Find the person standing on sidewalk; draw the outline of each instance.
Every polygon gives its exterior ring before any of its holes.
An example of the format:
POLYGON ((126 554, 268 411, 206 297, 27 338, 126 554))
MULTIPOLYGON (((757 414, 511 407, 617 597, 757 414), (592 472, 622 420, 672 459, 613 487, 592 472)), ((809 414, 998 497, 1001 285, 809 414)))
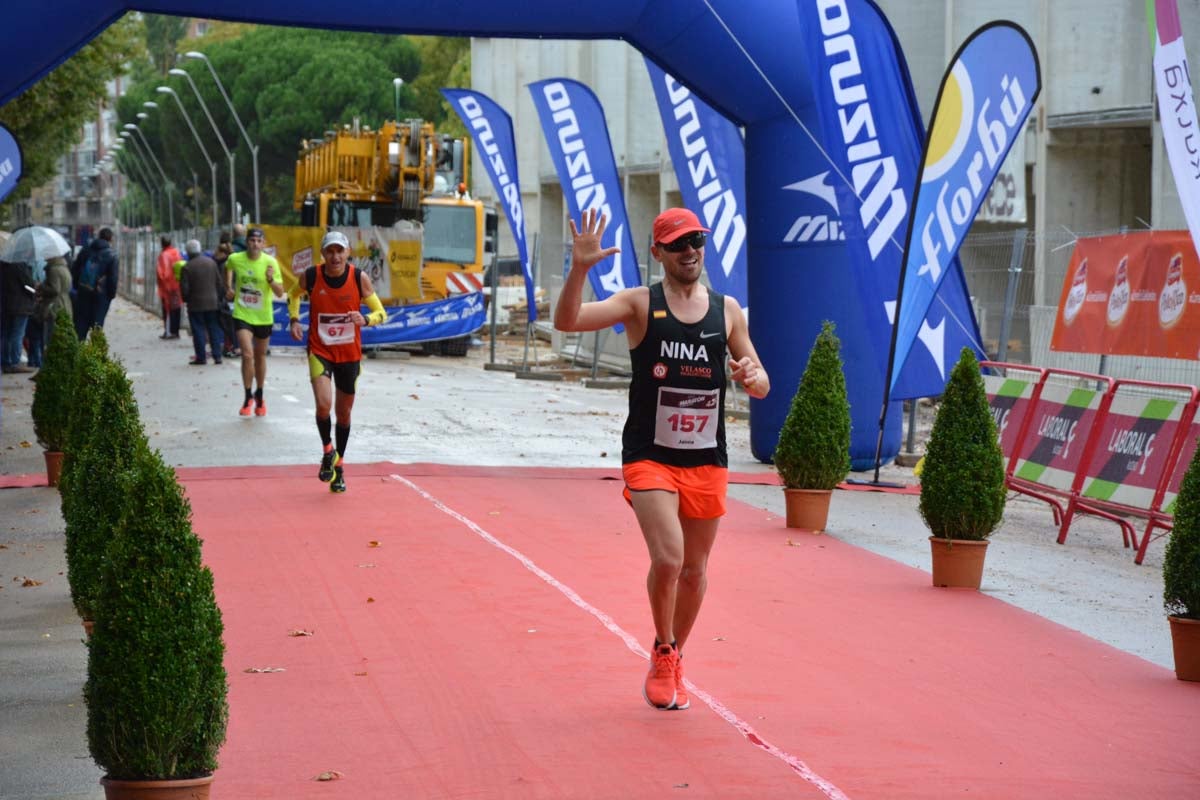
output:
POLYGON ((181 274, 180 284, 183 300, 187 305, 189 324, 192 332, 195 356, 189 363, 196 365, 206 364, 205 347, 207 342, 211 350, 213 363, 222 364, 223 334, 218 316, 218 305, 225 302, 225 287, 224 278, 215 260, 203 254, 200 242, 192 238, 185 245, 188 257, 181 274))
POLYGON ((6 374, 35 372, 35 365, 25 366, 20 362, 26 330, 36 306, 33 270, 28 263, 0 262, 0 371, 6 374))
POLYGON ((102 227, 96 238, 78 253, 72 265, 72 276, 75 298, 74 320, 78 338, 83 341, 92 327, 103 327, 109 307, 117 292, 119 272, 117 255, 112 246, 114 234, 111 228, 102 227))
POLYGON ((573 245, 571 267, 555 310, 555 327, 562 331, 594 331, 623 323, 630 348, 632 374, 622 456, 625 496, 636 516, 651 558, 647 584, 655 635, 643 696, 651 706, 662 709, 685 709, 691 704, 683 681, 681 654, 699 612, 707 586, 706 567, 725 508, 727 475, 724 405, 727 378, 743 385, 749 395, 760 399, 769 392, 769 380, 749 337, 746 319, 736 301, 705 287, 700 281, 707 230, 692 211, 674 207, 661 213, 653 222, 651 255, 663 265, 663 280, 651 286, 624 289, 601 301, 582 303, 582 293, 588 270, 620 249, 600 247, 607 220, 594 209, 584 212, 579 228, 571 219, 573 245))
POLYGON ((264 252, 265 238, 260 227, 249 230, 246 252, 233 254, 226 260, 226 298, 234 303, 234 325, 241 354, 242 376, 245 393, 244 402, 239 412, 241 416, 265 416, 267 412, 264 396, 264 389, 267 369, 266 358, 267 349, 274 322, 274 313, 271 295, 282 298, 285 294, 280 268, 274 257, 264 252), (251 390, 256 381, 258 387, 251 390))
POLYGON ((164 332, 159 338, 163 339, 178 339, 181 320, 182 301, 179 283, 176 276, 175 264, 182 259, 179 250, 174 246, 170 236, 163 234, 160 238, 161 249, 157 259, 156 275, 157 279, 157 292, 163 308, 164 332))
POLYGON ((325 235, 321 244, 322 264, 307 269, 302 279, 289 294, 290 335, 299 342, 304 336, 299 317, 300 296, 305 293, 309 295, 308 365, 316 408, 316 425, 324 449, 317 477, 329 484, 331 492, 340 493, 346 490, 343 461, 351 427, 351 413, 355 398, 356 381, 361 371, 361 328, 383 322, 386 314, 368 275, 349 262, 349 241, 343 233, 332 231, 325 235), (336 449, 331 438, 331 408, 336 411, 336 449), (364 303, 371 312, 364 316, 360 311, 364 303))

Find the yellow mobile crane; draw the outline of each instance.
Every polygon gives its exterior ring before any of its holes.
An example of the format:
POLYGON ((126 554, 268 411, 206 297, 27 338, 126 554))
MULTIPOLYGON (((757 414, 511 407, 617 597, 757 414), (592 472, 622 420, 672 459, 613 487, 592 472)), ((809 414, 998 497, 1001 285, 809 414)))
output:
POLYGON ((449 295, 481 288, 483 272, 493 259, 497 229, 497 212, 466 194, 470 155, 469 140, 436 133, 432 124, 415 118, 402 122, 387 121, 379 130, 364 129, 357 120, 340 131, 329 131, 323 139, 303 142, 296 166, 294 204, 306 226, 390 226, 403 219, 422 223, 421 297, 382 297, 386 304, 403 305, 445 298, 449 295))

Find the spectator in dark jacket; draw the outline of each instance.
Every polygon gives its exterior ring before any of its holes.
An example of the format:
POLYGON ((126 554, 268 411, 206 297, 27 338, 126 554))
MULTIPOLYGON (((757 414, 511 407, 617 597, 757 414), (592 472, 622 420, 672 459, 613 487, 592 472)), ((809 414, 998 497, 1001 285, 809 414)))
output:
POLYGON ((193 239, 186 242, 187 261, 183 269, 180 282, 183 302, 187 305, 188 318, 193 337, 195 356, 190 363, 194 365, 204 365, 206 339, 209 345, 214 363, 222 364, 223 334, 219 319, 219 307, 224 302, 225 288, 223 272, 214 259, 203 254, 200 241, 193 239))
POLYGON ((72 278, 75 295, 74 323, 79 337, 82 341, 93 326, 102 328, 111 302, 116 295, 119 275, 117 254, 112 245, 114 234, 110 228, 105 227, 100 230, 98 237, 79 253, 72 266, 72 278), (91 285, 91 271, 87 267, 89 259, 95 261, 95 285, 91 285))
POLYGON ((32 269, 28 264, 0 262, 0 371, 6 374, 32 372, 32 368, 20 364, 27 324, 35 308, 35 289, 32 269))

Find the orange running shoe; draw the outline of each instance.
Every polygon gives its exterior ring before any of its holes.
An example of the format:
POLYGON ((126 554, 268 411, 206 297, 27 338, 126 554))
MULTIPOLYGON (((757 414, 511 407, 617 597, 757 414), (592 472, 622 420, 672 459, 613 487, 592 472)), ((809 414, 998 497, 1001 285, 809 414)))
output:
POLYGON ((251 399, 246 401, 239 411, 239 415, 244 416, 251 416, 255 411, 255 401, 251 399))
POLYGON ((266 416, 267 410, 265 403, 259 402, 254 410, 254 414, 259 417, 266 416))
POLYGON ((665 709, 674 708, 676 701, 676 671, 678 663, 678 654, 673 646, 666 643, 657 645, 650 655, 650 668, 644 684, 643 695, 648 704, 656 708, 665 709))
POLYGON ((677 655, 676 664, 674 675, 675 689, 675 705, 672 707, 676 710, 686 710, 690 705, 690 698, 684 685, 683 680, 682 659, 682 655, 677 655))

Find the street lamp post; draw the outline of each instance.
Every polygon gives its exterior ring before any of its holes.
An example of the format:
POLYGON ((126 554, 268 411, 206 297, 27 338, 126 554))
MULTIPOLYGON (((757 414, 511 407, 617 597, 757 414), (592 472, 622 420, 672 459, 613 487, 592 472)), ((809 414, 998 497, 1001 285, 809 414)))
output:
MULTIPOLYGON (((197 229, 201 228, 198 191, 198 177, 196 171, 190 167, 190 163, 185 167, 191 172, 193 179, 193 196, 194 206, 193 227, 197 229)), ((150 109, 157 110, 160 106, 154 101, 143 101, 143 107, 150 109)), ((139 113, 138 117, 142 117, 141 113, 139 113)))
POLYGON ((260 204, 258 156, 259 147, 251 141, 230 99, 211 62, 203 53, 196 51, 189 51, 184 54, 188 58, 204 60, 226 103, 252 155, 255 210, 255 222, 262 223, 260 204))
MULTIPOLYGON (((146 220, 147 224, 152 226, 150 215, 153 205, 157 205, 157 198, 152 188, 152 181, 147 181, 147 174, 135 158, 132 149, 125 150, 125 137, 113 143, 112 148, 117 154, 116 158, 124 157, 125 167, 121 170, 131 177, 135 177, 137 181, 146 184, 145 193, 149 202, 146 220)), ((140 227, 140 219, 137 226, 140 227)))
POLYGON ((209 155, 199 135, 187 114, 178 96, 172 88, 165 86, 157 86, 156 91, 162 94, 168 94, 172 96, 180 112, 192 133, 206 161, 210 165, 212 184, 212 202, 213 206, 212 223, 214 227, 219 227, 217 203, 217 177, 216 163, 209 155))
POLYGON ((167 74, 185 77, 196 97, 198 102, 209 122, 219 143, 229 162, 229 178, 231 226, 237 223, 236 208, 235 175, 235 155, 226 144, 194 81, 188 72, 180 68, 171 68, 167 74))
POLYGON ((395 104, 395 115, 394 120, 398 126, 399 123, 400 111, 400 89, 404 82, 403 78, 397 77, 393 79, 395 104))
MULTIPOLYGON (((172 185, 144 134, 137 125, 126 123, 124 129, 135 134, 130 140, 135 141, 140 139, 140 144, 148 154, 162 179, 167 196, 170 230, 175 231, 173 212, 173 204, 172 185)), ((142 119, 149 116, 143 112, 139 112, 137 116, 142 119)))

